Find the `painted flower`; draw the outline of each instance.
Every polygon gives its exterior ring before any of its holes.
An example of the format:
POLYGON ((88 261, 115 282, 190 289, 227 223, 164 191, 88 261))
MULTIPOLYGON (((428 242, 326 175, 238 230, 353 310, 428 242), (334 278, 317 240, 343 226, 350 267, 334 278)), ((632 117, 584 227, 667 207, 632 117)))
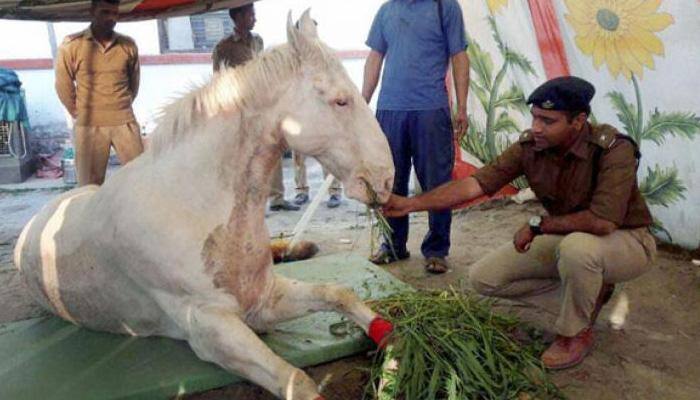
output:
POLYGON ((645 66, 650 69, 654 68, 653 55, 664 56, 664 44, 655 34, 663 30, 673 23, 674 19, 669 13, 657 12, 662 0, 564 0, 569 13, 564 16, 575 30, 575 43, 584 54, 592 56, 594 65, 597 69, 605 62, 611 74, 616 78, 620 73, 630 80, 632 75, 641 76, 645 66))
POLYGON ((486 0, 487 5, 491 14, 494 14, 507 5, 508 1, 509 0, 486 0))

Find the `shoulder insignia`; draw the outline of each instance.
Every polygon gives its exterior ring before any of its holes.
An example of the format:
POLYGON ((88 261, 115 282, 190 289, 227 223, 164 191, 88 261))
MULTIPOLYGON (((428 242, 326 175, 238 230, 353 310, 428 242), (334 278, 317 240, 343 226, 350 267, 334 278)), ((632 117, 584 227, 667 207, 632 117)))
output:
POLYGON ((616 141, 617 137, 620 133, 617 129, 611 126, 606 124, 594 126, 591 132, 591 141, 602 148, 607 149, 611 147, 616 141))
POLYGON ((533 136, 530 130, 525 130, 520 136, 518 140, 521 143, 532 141, 534 140, 533 136))

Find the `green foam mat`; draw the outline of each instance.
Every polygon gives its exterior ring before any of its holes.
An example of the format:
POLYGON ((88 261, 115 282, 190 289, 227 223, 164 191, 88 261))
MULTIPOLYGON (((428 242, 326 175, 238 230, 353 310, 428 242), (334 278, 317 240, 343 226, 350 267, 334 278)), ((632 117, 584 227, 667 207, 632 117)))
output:
MULTIPOLYGON (((45 317, 0 325, 0 399, 163 399, 219 387, 243 380, 215 365, 199 360, 186 342, 163 338, 139 338, 92 331, 77 327, 56 317, 45 317)), ((341 316, 335 313, 323 312, 286 322, 262 338, 275 352, 296 366, 304 367, 327 362, 371 349, 373 345, 362 332, 356 329, 344 336, 335 336, 329 332, 330 325, 341 321, 341 316)), ((337 254, 299 262, 278 265, 274 268, 279 274, 305 281, 323 283, 336 283, 352 287, 362 299, 377 299, 405 289, 407 285, 357 255, 337 254)))

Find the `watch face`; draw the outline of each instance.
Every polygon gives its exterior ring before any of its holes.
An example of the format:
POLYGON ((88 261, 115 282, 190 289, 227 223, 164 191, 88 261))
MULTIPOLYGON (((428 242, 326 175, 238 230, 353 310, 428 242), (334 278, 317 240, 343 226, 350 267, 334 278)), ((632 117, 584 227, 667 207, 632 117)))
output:
POLYGON ((530 219, 529 224, 530 226, 539 227, 542 219, 541 216, 534 216, 530 219))

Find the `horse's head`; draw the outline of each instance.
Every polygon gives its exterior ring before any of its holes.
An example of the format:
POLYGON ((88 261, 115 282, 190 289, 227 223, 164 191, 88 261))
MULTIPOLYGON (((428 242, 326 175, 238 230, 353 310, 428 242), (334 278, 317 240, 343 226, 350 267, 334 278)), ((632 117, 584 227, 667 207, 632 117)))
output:
POLYGON ((329 172, 342 181, 348 196, 367 203, 373 200, 386 201, 392 189, 394 170, 392 158, 387 141, 375 117, 344 69, 334 52, 318 39, 316 27, 307 9, 296 28, 292 23, 290 14, 287 27, 288 44, 300 61, 299 78, 293 80, 290 87, 279 100, 278 104, 281 108, 280 129, 284 138, 291 149, 316 158, 329 172), (376 192, 377 199, 369 198, 365 182, 376 192))

